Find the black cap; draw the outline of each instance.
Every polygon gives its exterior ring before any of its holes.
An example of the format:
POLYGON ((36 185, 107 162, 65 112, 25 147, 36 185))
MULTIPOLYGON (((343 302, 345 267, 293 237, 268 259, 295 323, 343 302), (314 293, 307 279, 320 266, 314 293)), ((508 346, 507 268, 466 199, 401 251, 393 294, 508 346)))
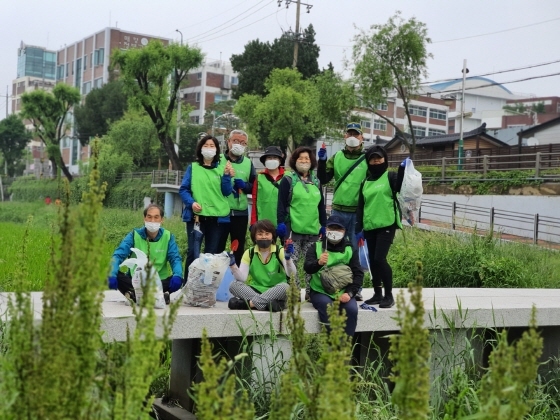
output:
POLYGON ((339 216, 335 215, 331 215, 327 221, 326 226, 338 226, 345 229, 345 227, 342 220, 339 216))
POLYGON ((368 161, 375 155, 385 158, 387 161, 387 154, 384 148, 380 146, 376 145, 374 145, 367 149, 365 155, 366 161, 368 161))
POLYGON ((265 151, 263 154, 260 158, 261 163, 264 165, 266 160, 267 155, 268 156, 272 156, 280 158, 280 165, 284 165, 284 155, 281 149, 277 146, 270 146, 265 149, 265 151))

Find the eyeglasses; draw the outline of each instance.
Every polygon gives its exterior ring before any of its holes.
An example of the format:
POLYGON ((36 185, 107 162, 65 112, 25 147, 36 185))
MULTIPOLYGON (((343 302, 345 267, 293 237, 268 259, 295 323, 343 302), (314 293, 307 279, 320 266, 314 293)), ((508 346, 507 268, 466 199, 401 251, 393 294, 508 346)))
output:
POLYGON ((238 144, 243 146, 247 146, 247 142, 243 140, 233 139, 231 140, 233 144, 238 144))

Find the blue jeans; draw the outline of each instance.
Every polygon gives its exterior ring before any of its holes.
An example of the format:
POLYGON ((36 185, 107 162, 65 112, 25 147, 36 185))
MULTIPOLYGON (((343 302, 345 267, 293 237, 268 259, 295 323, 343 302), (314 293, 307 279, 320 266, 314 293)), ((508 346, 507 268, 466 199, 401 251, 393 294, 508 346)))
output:
POLYGON ((201 250, 202 241, 204 241, 204 252, 214 254, 221 253, 225 248, 220 249, 220 241, 222 237, 228 229, 228 223, 217 223, 218 217, 208 217, 200 216, 200 228, 204 236, 202 240, 198 241, 195 238, 194 225, 195 225, 194 221, 186 222, 187 244, 187 255, 185 267, 185 278, 187 277, 190 264, 197 258, 198 258, 201 250))
POLYGON ((357 243, 355 237, 356 213, 345 212, 333 209, 331 212, 331 215, 335 215, 339 217, 342 221, 346 230, 346 234, 350 240, 354 248, 357 249, 357 243))
MULTIPOLYGON (((317 309, 321 323, 325 324, 328 332, 330 332, 330 326, 327 313, 327 307, 333 303, 333 299, 327 295, 311 290, 310 295, 310 300, 314 308, 317 309)), ((344 310, 347 317, 345 329, 345 333, 351 337, 354 335, 357 325, 358 309, 357 302, 353 296, 347 303, 340 303, 340 311, 344 310)))

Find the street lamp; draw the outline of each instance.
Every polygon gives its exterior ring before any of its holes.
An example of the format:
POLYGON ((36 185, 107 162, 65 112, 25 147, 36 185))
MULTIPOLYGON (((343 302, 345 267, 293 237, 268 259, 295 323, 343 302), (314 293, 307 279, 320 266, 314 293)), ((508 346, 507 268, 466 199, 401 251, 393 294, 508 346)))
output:
MULTIPOLYGON (((181 95, 180 90, 181 92, 180 86, 179 86, 176 93, 177 107, 177 118, 176 139, 176 144, 175 146, 177 155, 179 155, 180 134, 181 114, 181 95)), ((183 44, 183 35, 181 31, 177 29, 176 28, 176 32, 178 32, 181 36, 181 47, 183 44)))
POLYGON ((176 28, 176 33, 177 31, 180 35, 181 37, 181 41, 180 43, 182 47, 183 44, 183 35, 181 31, 177 29, 176 28))
POLYGON ((215 117, 215 113, 216 112, 212 111, 212 115, 214 116, 212 125, 211 130, 211 132, 213 137, 215 136, 215 132, 216 122, 220 119, 226 117, 229 121, 230 117, 233 120, 238 120, 238 117, 236 116, 232 113, 225 113, 215 117))
POLYGON ((467 60, 464 58, 462 74, 463 72, 462 85, 461 112, 460 121, 460 135, 458 149, 458 170, 462 170, 464 151, 463 133, 464 131, 463 127, 464 119, 465 92, 465 85, 466 75, 469 71, 466 66, 467 60))

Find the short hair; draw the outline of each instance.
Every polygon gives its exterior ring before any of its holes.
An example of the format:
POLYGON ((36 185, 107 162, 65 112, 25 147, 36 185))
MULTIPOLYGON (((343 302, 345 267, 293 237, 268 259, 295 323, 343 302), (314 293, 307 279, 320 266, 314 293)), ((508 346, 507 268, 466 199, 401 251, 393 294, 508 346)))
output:
POLYGON ((308 153, 310 158, 311 164, 310 170, 316 169, 317 165, 317 161, 315 155, 315 154, 311 148, 306 146, 301 146, 296 149, 292 154, 289 161, 289 166, 294 170, 296 170, 296 162, 299 157, 302 153, 306 152, 308 153))
POLYGON ((201 151, 202 147, 208 140, 212 140, 216 148, 216 154, 211 162, 218 163, 220 159, 220 150, 219 141, 214 137, 210 135, 206 135, 200 139, 196 146, 195 153, 196 160, 200 165, 204 165, 204 160, 201 151))
POLYGON ((269 219, 263 219, 258 221, 251 227, 250 232, 250 237, 254 244, 256 244, 256 235, 259 230, 267 232, 272 233, 272 243, 274 244, 277 238, 276 229, 274 225, 269 219))
POLYGON ((151 203, 143 210, 144 217, 146 217, 148 212, 151 208, 157 208, 159 211, 162 218, 164 217, 164 210, 162 206, 160 205, 151 203))
POLYGON ((240 129, 234 129, 229 133, 228 140, 235 134, 239 134, 245 137, 246 137, 247 141, 249 140, 248 134, 244 131, 240 129))

